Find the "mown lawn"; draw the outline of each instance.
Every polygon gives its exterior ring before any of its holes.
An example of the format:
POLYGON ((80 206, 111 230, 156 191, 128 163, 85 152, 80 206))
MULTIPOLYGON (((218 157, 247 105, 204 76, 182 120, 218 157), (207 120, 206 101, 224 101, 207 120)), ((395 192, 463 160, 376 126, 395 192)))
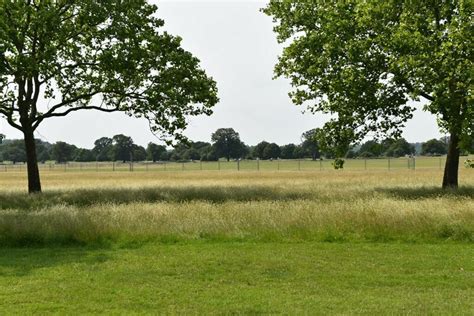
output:
POLYGON ((232 313, 255 314, 261 313, 352 314, 472 314, 474 310, 474 248, 467 244, 334 243, 303 242, 295 243, 209 242, 197 241, 173 244, 153 243, 132 246, 102 249, 68 247, 52 248, 5 248, 0 255, 0 308, 2 314, 49 313, 180 313, 201 314, 232 313))

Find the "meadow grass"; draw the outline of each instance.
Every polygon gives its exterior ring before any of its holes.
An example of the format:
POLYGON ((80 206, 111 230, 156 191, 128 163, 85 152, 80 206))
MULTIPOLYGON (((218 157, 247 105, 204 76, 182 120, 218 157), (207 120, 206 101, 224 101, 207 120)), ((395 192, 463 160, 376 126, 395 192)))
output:
POLYGON ((253 240, 272 241, 278 240, 359 241, 474 241, 474 180, 472 170, 462 170, 462 187, 458 190, 442 190, 436 184, 441 173, 435 171, 353 172, 237 172, 231 173, 201 172, 153 174, 147 173, 47 173, 43 175, 45 191, 42 195, 26 195, 20 188, 25 185, 24 175, 10 173, 0 181, 0 186, 9 188, 0 192, 0 244, 8 245, 64 243, 86 244, 129 240, 174 239, 178 240, 199 239, 253 240))
POLYGON ((461 187, 457 191, 440 189, 441 171, 426 170, 367 171, 246 171, 130 172, 42 172, 44 194, 26 195, 26 178, 23 172, 0 173, 0 309, 3 314, 253 314, 473 314, 474 278, 474 171, 465 169, 460 171, 461 187))

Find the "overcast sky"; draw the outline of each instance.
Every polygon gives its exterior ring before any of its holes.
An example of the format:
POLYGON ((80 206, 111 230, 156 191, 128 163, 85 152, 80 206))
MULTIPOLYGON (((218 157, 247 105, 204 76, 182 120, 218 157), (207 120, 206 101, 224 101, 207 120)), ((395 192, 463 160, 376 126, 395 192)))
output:
MULTIPOLYGON (((322 126, 326 118, 321 115, 301 114, 303 108, 294 106, 288 98, 290 86, 286 79, 273 80, 273 67, 282 48, 276 41, 271 19, 258 10, 265 5, 265 1, 251 0, 230 1, 169 0, 167 1, 152 1, 158 4, 158 16, 164 19, 166 30, 183 38, 183 46, 201 60, 202 66, 217 82, 221 102, 215 107, 214 114, 209 117, 192 118, 185 134, 193 140, 210 141, 210 134, 220 127, 232 127, 238 132, 245 143, 253 145, 263 140, 280 144, 299 143, 301 134, 308 129, 322 126)), ((97 112, 85 111, 74 113, 66 117, 45 120, 39 128, 36 137, 50 142, 63 141, 91 149, 95 139, 104 136, 110 137, 116 134, 124 134, 132 137, 136 143, 145 146, 149 141, 160 142, 149 130, 147 121, 132 118, 120 113, 109 114, 97 112)), ((442 136, 438 130, 435 117, 418 109, 413 120, 408 123, 403 136, 410 142, 421 141, 442 136)), ((3 119, 0 123, 0 133, 6 134, 8 138, 20 138, 21 134, 9 126, 3 119)))

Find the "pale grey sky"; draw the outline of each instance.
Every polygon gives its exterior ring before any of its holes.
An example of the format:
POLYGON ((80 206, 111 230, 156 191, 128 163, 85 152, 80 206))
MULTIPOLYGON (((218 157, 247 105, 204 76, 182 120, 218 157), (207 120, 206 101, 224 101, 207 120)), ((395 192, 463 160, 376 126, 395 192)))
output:
MULTIPOLYGON (((299 143, 302 132, 322 125, 326 118, 322 115, 301 114, 303 108, 293 106, 287 94, 291 90, 288 81, 283 79, 272 80, 273 67, 282 48, 277 42, 273 32, 271 19, 259 11, 266 1, 250 0, 233 1, 229 0, 209 1, 164 0, 151 2, 159 4, 158 16, 165 20, 165 29, 171 33, 183 37, 183 47, 190 51, 201 60, 201 65, 217 82, 221 101, 215 108, 212 117, 191 118, 186 134, 192 140, 210 141, 210 136, 217 128, 232 127, 238 132, 245 143, 252 145, 264 140, 280 144, 299 143)), ((147 121, 136 119, 117 113, 109 114, 90 111, 75 112, 67 117, 45 120, 38 130, 37 137, 50 142, 65 141, 82 147, 91 148, 97 138, 121 133, 132 137, 137 144, 144 145, 151 141, 160 142, 149 130, 147 121)), ((418 109, 413 120, 408 123, 403 136, 410 142, 423 141, 441 136, 437 127, 435 117, 418 109)), ((9 126, 5 121, 0 121, 0 133, 6 134, 8 138, 20 138, 21 134, 9 126)))

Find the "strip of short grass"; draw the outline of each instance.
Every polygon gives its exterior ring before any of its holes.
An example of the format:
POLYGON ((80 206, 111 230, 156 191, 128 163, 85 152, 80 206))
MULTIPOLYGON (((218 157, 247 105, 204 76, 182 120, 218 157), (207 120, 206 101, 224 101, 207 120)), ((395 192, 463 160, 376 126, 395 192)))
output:
POLYGON ((339 314, 472 314, 474 310, 474 270, 472 245, 458 244, 441 244, 313 243, 188 242, 174 244, 150 243, 133 247, 101 249, 81 248, 3 248, 0 253, 0 310, 5 314, 137 313, 246 314, 272 313, 339 314))

